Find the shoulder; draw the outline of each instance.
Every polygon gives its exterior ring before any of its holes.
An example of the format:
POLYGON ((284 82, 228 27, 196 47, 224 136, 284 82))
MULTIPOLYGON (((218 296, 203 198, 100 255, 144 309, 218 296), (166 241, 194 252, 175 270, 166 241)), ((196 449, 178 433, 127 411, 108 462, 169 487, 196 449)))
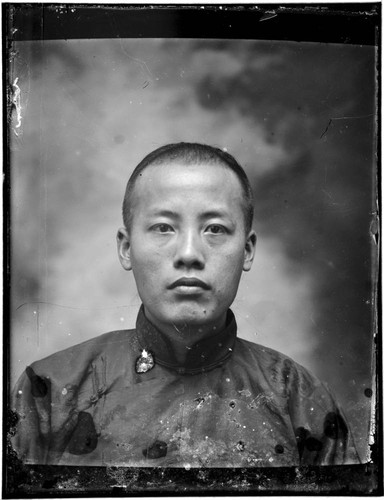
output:
POLYGON ((93 338, 55 353, 31 364, 31 368, 37 373, 42 376, 47 376, 54 378, 64 372, 71 373, 76 373, 80 377, 82 372, 86 371, 93 362, 101 357, 106 357, 115 356, 116 353, 128 350, 135 337, 135 330, 120 330, 105 333, 93 338))
POLYGON ((236 342, 236 347, 240 355, 246 357, 250 360, 262 363, 267 367, 271 367, 282 366, 289 367, 292 369, 300 369, 305 370, 305 368, 300 365, 287 355, 268 347, 244 339, 238 338, 236 342))
POLYGON ((135 333, 135 330, 119 330, 105 333, 55 353, 36 362, 42 364, 63 358, 69 359, 74 356, 93 355, 97 355, 111 348, 118 349, 123 344, 129 342, 129 338, 135 333))
POLYGON ((258 372, 258 376, 263 378, 274 391, 279 392, 299 392, 301 396, 306 396, 317 390, 329 392, 321 381, 306 368, 301 365, 288 356, 273 349, 242 339, 237 339, 236 349, 239 357, 241 357, 241 362, 248 365, 258 372))

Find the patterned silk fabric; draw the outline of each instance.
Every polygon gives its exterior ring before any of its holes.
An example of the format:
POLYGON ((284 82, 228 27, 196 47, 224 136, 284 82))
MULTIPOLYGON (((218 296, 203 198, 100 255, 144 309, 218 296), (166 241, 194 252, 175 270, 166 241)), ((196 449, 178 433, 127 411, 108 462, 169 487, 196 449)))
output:
POLYGON ((135 330, 111 332, 55 354, 31 365, 20 378, 14 391, 12 407, 20 415, 13 445, 20 459, 27 463, 72 465, 161 467, 265 467, 307 464, 330 465, 359 462, 348 427, 328 389, 305 369, 278 352, 236 337, 237 328, 233 313, 229 311, 225 330, 198 343, 185 346, 186 354, 180 357, 180 351, 147 320, 141 307, 135 330))

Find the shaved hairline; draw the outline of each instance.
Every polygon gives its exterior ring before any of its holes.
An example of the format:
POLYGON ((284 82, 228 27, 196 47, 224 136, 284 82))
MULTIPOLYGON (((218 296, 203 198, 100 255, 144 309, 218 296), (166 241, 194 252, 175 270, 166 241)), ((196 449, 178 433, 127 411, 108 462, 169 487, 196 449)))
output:
POLYGON ((232 155, 220 149, 208 145, 195 143, 182 143, 170 144, 161 147, 148 154, 137 166, 129 178, 125 192, 122 209, 123 221, 126 228, 129 231, 134 216, 133 203, 135 185, 145 169, 166 164, 170 165, 178 163, 188 166, 205 164, 210 165, 217 165, 234 172, 239 182, 243 194, 242 209, 244 216, 244 226, 247 234, 252 228, 253 214, 253 193, 247 176, 245 172, 232 155))

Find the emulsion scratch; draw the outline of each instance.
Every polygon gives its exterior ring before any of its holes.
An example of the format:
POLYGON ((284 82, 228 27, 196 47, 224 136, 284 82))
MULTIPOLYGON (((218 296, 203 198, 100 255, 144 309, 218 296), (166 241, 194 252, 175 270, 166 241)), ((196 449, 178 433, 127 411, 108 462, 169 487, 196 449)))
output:
POLYGON ((39 308, 38 306, 34 312, 35 317, 36 315, 36 326, 37 342, 37 346, 40 347, 40 319, 39 308))
POLYGON ((128 307, 132 307, 130 306, 111 306, 103 307, 99 306, 95 307, 77 307, 66 305, 51 302, 43 301, 29 301, 31 302, 26 302, 19 305, 16 309, 16 311, 26 306, 34 304, 40 304, 58 307, 61 308, 69 309, 74 310, 81 310, 79 311, 85 310, 90 311, 111 310, 124 308, 125 309, 128 307))
POLYGON ((119 39, 119 41, 120 47, 125 56, 134 63, 139 65, 141 69, 148 77, 144 82, 149 84, 148 85, 155 80, 146 62, 137 58, 134 57, 125 49, 121 39, 119 39))
POLYGON ((310 317, 311 322, 317 327, 318 327, 318 325, 314 319, 312 314, 310 317))
POLYGON ((374 214, 370 224, 370 233, 374 242, 377 246, 379 238, 379 219, 377 213, 374 214))
POLYGON ((332 200, 333 200, 333 198, 331 194, 327 191, 324 189, 322 189, 322 192, 332 200))
POLYGON ((330 118, 326 127, 324 131, 320 137, 320 140, 325 135, 330 127, 334 121, 342 120, 346 120, 359 119, 366 118, 374 116, 372 113, 371 114, 356 116, 350 116, 336 117, 330 118))
POLYGON ((180 334, 182 333, 173 322, 172 324, 176 331, 180 334))
MULTIPOLYGON (((19 77, 16 77, 12 85, 13 89, 13 93, 12 104, 15 106, 17 123, 16 122, 15 129, 19 129, 21 126, 21 122, 22 118, 21 113, 21 90, 18 84, 19 77)), ((14 133, 18 136, 18 132, 14 129, 14 133)))
POLYGON ((278 14, 274 11, 270 11, 270 12, 267 11, 266 13, 262 15, 262 16, 259 20, 259 22, 261 22, 275 18, 278 14))

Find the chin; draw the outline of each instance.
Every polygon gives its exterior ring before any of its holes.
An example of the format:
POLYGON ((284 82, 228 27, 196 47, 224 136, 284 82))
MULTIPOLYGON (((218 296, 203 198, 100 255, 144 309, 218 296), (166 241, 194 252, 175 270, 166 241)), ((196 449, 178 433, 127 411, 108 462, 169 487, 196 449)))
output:
POLYGON ((177 325, 183 326, 185 325, 196 326, 205 325, 208 323, 212 323, 218 320, 217 314, 213 315, 209 307, 201 305, 191 304, 183 304, 174 308, 171 322, 177 325))

